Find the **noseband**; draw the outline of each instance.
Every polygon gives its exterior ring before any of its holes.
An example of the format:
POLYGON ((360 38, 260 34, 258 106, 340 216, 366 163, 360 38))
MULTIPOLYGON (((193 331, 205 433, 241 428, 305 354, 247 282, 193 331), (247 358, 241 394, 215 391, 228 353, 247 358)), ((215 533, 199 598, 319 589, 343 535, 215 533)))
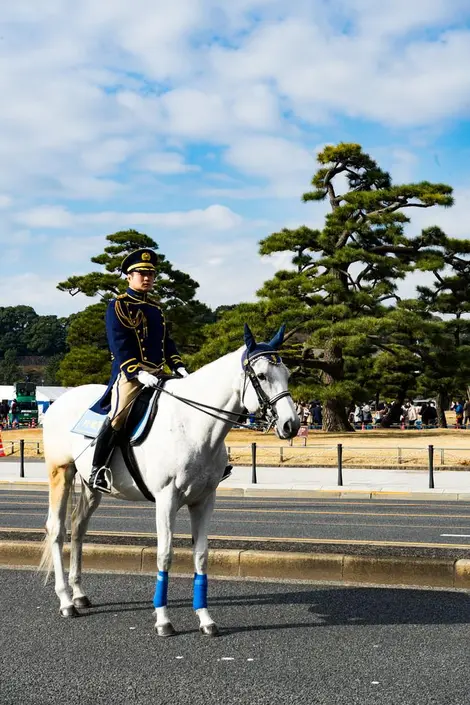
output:
POLYGON ((243 403, 247 385, 247 379, 250 380, 254 389, 258 399, 261 418, 266 420, 268 424, 266 431, 269 431, 274 425, 278 419, 278 415, 275 406, 279 400, 285 397, 291 397, 290 391, 286 390, 270 398, 266 394, 263 389, 252 365, 253 362, 260 358, 264 358, 271 364, 276 365, 280 365, 282 361, 278 355, 262 351, 244 359, 243 366, 245 373, 245 381, 242 398, 243 403))

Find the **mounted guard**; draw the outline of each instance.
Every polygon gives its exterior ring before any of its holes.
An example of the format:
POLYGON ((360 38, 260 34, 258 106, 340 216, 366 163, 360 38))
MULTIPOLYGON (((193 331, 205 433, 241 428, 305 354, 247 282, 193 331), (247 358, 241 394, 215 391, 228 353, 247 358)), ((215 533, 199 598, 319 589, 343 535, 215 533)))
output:
POLYGON ((93 408, 100 413, 109 412, 96 440, 92 471, 88 482, 91 487, 105 493, 111 493, 112 476, 109 464, 116 442, 116 436, 126 421, 132 402, 144 387, 158 387, 160 383, 159 377, 162 373, 165 364, 180 378, 188 375, 174 342, 169 334, 163 312, 157 302, 148 296, 155 282, 157 259, 156 253, 152 249, 144 248, 135 251, 126 256, 121 265, 121 272, 128 278, 127 292, 110 301, 106 314, 106 331, 113 362, 110 382, 103 396, 93 408))
MULTIPOLYGON (((186 505, 190 516, 194 559, 193 608, 198 619, 201 634, 214 637, 220 632, 208 609, 208 532, 218 486, 223 478, 228 460, 225 439, 230 429, 241 424, 239 419, 260 411, 257 421, 268 429, 274 426, 278 437, 288 439, 297 435, 300 424, 288 387, 289 373, 279 354, 284 336, 283 326, 268 343, 258 343, 246 324, 244 346, 217 359, 183 379, 169 378, 161 390, 158 413, 150 418, 145 436, 133 449, 143 485, 132 478, 124 458, 125 448, 121 440, 112 460, 113 477, 112 494, 124 500, 142 501, 148 492, 155 503, 158 540, 157 557, 158 572, 153 602, 156 619, 155 627, 158 636, 167 637, 176 633, 168 612, 167 599, 169 574, 172 558, 172 546, 177 511, 186 505)), ((98 398, 102 401, 106 399, 102 385, 90 384, 71 389, 49 408, 44 419, 44 449, 49 478, 49 512, 46 524, 47 533, 40 568, 48 572, 54 567, 56 593, 60 601, 60 615, 73 618, 92 605, 82 586, 82 546, 90 518, 100 504, 102 492, 88 483, 89 471, 93 455, 89 434, 78 431, 78 423, 98 398), (62 554, 66 531, 66 515, 68 498, 77 472, 83 480, 79 500, 73 512, 71 526, 70 568, 67 587, 62 554)), ((115 367, 120 370, 135 367, 136 385, 143 386, 138 377, 144 373, 152 378, 154 374, 140 366, 137 352, 115 367)), ((111 423, 123 405, 117 398, 111 423)), ((143 328, 129 324, 125 332, 143 328)), ((132 318, 137 315, 132 301, 132 318)), ((181 375, 181 363, 174 366, 181 375)), ((162 347, 161 359, 166 355, 162 347)))

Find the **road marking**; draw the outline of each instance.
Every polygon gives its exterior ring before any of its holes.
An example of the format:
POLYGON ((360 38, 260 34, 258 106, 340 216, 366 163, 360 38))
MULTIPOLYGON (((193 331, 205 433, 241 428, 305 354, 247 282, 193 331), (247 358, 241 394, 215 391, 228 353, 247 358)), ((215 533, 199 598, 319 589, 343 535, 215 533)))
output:
MULTIPOLYGON (((314 538, 276 537, 225 535, 208 535, 209 540, 254 542, 271 543, 314 544, 345 545, 392 547, 408 547, 469 549, 469 544, 463 544, 395 541, 381 541, 373 540, 314 538)), ((157 536, 156 532, 151 533, 107 531, 90 530, 86 534, 93 536, 107 536, 145 538, 156 540, 157 536)), ((28 533, 44 533, 44 529, 34 528, 8 527, 0 527, 0 531, 28 533)), ((191 540, 191 534, 174 534, 175 539, 191 540)))
MULTIPOLYGON (((340 516, 389 517, 416 518, 459 519, 470 519, 470 514, 441 514, 429 512, 416 513, 398 512, 375 512, 367 511, 363 512, 351 511, 310 510, 280 509, 246 508, 219 508, 215 507, 215 513, 242 514, 275 514, 298 515, 317 515, 340 516)), ((127 511, 140 511, 144 509, 154 512, 154 507, 140 506, 139 507, 126 505, 118 506, 110 504, 111 505, 101 505, 101 509, 111 510, 124 509, 127 511)), ((26 505, 48 508, 48 504, 40 502, 25 502, 26 505)), ((0 500, 0 505, 18 505, 18 502, 0 500)), ((117 518, 115 517, 107 516, 106 518, 117 518)), ((133 518, 135 517, 121 517, 124 518, 133 518)))
MULTIPOLYGON (((418 501, 398 500, 385 503, 377 497, 373 500, 353 501, 342 498, 324 500, 320 498, 302 499, 279 497, 280 498, 246 497, 217 497, 217 505, 226 504, 247 503, 272 505, 279 506, 292 504, 296 506, 356 506, 363 507, 371 502, 379 507, 384 508, 388 507, 401 508, 426 506, 430 503, 425 500, 418 501)), ((29 496, 37 494, 42 495, 47 494, 48 490, 26 490, 21 493, 13 493, 13 490, 0 489, 0 497, 17 497, 23 499, 29 496)), ((106 507, 108 502, 115 506, 128 505, 129 501, 111 498, 106 500, 99 506, 106 507)), ((443 505, 455 505, 454 501, 442 499, 442 501, 432 500, 432 506, 437 508, 443 505)), ((134 508, 139 508, 153 510, 153 506, 149 506, 148 502, 139 502, 132 502, 134 508)), ((470 503, 461 501, 458 505, 470 503)), ((33 497, 33 499, 41 499, 41 497, 33 497)))
POLYGON ((449 534, 443 533, 445 534, 440 534, 441 537, 461 537, 470 538, 470 534, 449 534))
MULTIPOLYGON (((443 528, 436 525, 399 524, 389 523, 385 524, 375 523, 355 523, 335 521, 331 524, 331 528, 342 527, 347 527, 352 529, 359 528, 372 528, 389 529, 393 528, 408 529, 438 529, 443 528)), ((218 519, 219 524, 226 523, 232 525, 241 525, 263 524, 263 526, 279 524, 275 521, 255 519, 239 519, 235 517, 234 518, 218 519)), ((95 522, 101 520, 122 521, 135 520, 139 517, 120 515, 95 515, 95 522)), ((26 516, 44 516, 43 512, 21 512, 21 517, 26 516)), ((326 525, 325 521, 320 521, 310 520, 309 526, 317 526, 322 527, 326 525)), ((0 515, 11 515, 18 516, 18 512, 0 510, 0 515)), ((21 531, 23 527, 16 527, 16 531, 21 531)), ((344 538, 341 542, 349 542, 349 539, 344 538)), ((255 540, 252 536, 246 540, 255 540)), ((129 535, 126 531, 121 535, 129 535)), ((468 520, 470 517, 464 517, 468 520)), ((237 536, 234 538, 241 538, 237 536)))

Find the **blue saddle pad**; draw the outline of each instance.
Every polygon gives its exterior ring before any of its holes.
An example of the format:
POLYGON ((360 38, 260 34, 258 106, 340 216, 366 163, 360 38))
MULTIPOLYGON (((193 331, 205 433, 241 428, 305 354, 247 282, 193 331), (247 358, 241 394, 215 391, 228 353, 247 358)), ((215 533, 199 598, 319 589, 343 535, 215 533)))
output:
MULTIPOLYGON (((107 416, 93 411, 90 407, 82 416, 71 431, 89 438, 96 438, 98 435, 107 416)), ((157 389, 153 394, 149 404, 146 409, 145 413, 135 426, 130 435, 130 442, 135 445, 145 428, 153 407, 153 403, 157 389)), ((93 407, 96 402, 91 405, 93 407)))

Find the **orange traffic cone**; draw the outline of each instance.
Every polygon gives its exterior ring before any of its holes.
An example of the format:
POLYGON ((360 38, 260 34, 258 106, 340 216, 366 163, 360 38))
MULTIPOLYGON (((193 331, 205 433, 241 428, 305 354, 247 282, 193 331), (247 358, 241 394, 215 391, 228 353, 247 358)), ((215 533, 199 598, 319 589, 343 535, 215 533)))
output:
POLYGON ((2 441, 1 434, 0 435, 0 457, 5 457, 5 454, 2 441))

